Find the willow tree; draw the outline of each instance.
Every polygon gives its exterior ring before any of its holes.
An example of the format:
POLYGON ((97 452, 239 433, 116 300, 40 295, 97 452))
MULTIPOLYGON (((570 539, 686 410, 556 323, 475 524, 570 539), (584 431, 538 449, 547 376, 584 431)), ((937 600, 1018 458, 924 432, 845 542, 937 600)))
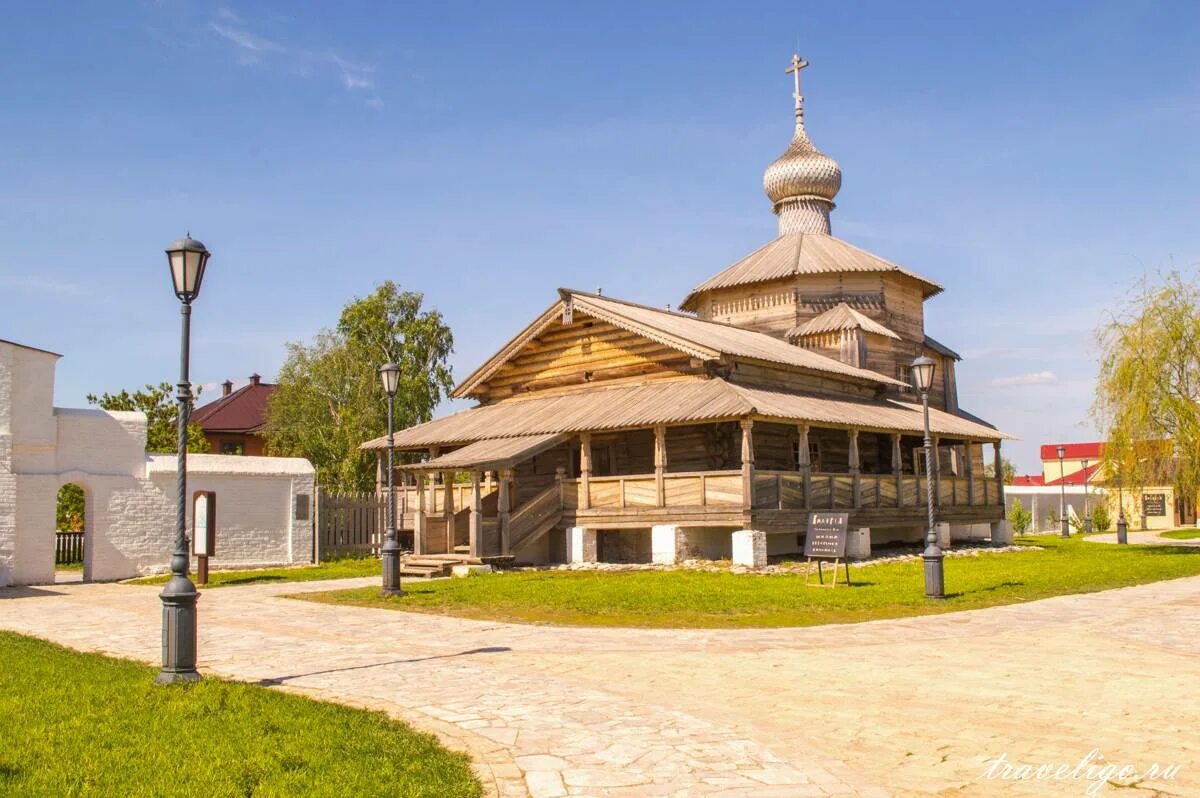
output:
POLYGON ((1200 289, 1195 278, 1172 271, 1159 281, 1144 280, 1119 312, 1097 332, 1101 353, 1096 398, 1092 411, 1105 436, 1104 467, 1109 480, 1136 489, 1152 485, 1174 484, 1178 495, 1191 502, 1200 487, 1200 289))
POLYGON ((268 404, 266 432, 268 452, 306 457, 315 466, 319 483, 334 490, 360 492, 374 489, 375 457, 360 451, 359 445, 386 432, 386 408, 377 368, 390 361, 401 365, 401 376, 395 402, 395 427, 399 429, 431 419, 434 408, 448 395, 453 383, 447 362, 453 346, 453 335, 438 310, 425 310, 421 293, 402 291, 394 282, 386 281, 367 297, 354 299, 345 306, 334 330, 321 330, 310 344, 288 343, 288 356, 280 371, 276 389, 268 404))

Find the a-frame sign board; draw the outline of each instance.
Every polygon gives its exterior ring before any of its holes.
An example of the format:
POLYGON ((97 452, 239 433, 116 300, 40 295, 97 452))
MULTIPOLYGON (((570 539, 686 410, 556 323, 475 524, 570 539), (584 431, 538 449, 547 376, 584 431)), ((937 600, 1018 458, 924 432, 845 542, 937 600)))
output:
POLYGON ((805 541, 805 553, 809 566, 806 572, 805 585, 809 584, 812 562, 816 559, 820 585, 825 586, 823 575, 823 563, 825 559, 833 559, 833 577, 829 587, 836 587, 839 562, 845 567, 845 584, 850 585, 849 565, 845 558, 849 514, 844 512, 815 512, 810 514, 805 541))

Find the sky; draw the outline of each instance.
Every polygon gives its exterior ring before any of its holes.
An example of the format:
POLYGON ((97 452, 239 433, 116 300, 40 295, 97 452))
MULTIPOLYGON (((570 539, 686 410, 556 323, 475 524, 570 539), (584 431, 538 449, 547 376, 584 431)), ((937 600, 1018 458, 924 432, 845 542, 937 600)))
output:
POLYGON ((1194 44, 1200 37, 1200 4, 1103 2, 903 2, 243 3, 166 1, 12 5, 0 36, 0 337, 59 352, 55 403, 82 407, 88 394, 178 379, 178 312, 162 248, 189 230, 214 252, 193 316, 192 378, 212 396, 222 380, 276 375, 290 341, 306 341, 335 322, 343 304, 388 278, 423 294, 454 328, 454 373, 461 379, 556 298, 558 285, 659 305, 679 303, 690 288, 776 236, 776 222, 761 187, 762 170, 786 147, 792 130, 791 80, 783 71, 795 50, 812 63, 804 74, 807 131, 844 170, 832 233, 943 284, 945 292, 926 302, 926 331, 964 356, 957 370, 961 406, 1022 439, 1004 447, 1021 471, 1036 470, 1039 443, 1095 439, 1089 414, 1097 365, 1096 329, 1126 302, 1138 278, 1200 264, 1200 77, 1194 44))

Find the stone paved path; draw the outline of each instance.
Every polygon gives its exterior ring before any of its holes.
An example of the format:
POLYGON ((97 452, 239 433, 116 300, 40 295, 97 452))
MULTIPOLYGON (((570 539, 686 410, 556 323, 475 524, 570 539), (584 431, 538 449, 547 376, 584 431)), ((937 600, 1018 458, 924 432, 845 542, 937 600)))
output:
MULTIPOLYGON (((366 584, 367 580, 214 589, 202 594, 201 668, 208 672, 387 711, 469 753, 492 795, 574 795, 1083 795, 1087 782, 995 781, 983 776, 990 761, 1002 754, 1015 764, 1075 764, 1095 747, 1112 763, 1183 765, 1178 780, 1142 784, 1133 794, 1200 795, 1200 577, 1121 590, 962 613, 835 627, 763 630, 638 630, 555 628, 503 624, 294 601, 280 594, 366 584)), ((155 588, 109 585, 59 585, 0 591, 0 626, 92 650, 154 662, 158 656, 159 606, 155 588)))
MULTIPOLYGON (((1181 540, 1162 537, 1155 531, 1130 531, 1126 534, 1129 544, 1148 545, 1162 545, 1192 547, 1200 547, 1200 538, 1185 539, 1181 540)), ((1085 540, 1091 542, 1117 544, 1117 536, 1116 532, 1086 536, 1085 540)))

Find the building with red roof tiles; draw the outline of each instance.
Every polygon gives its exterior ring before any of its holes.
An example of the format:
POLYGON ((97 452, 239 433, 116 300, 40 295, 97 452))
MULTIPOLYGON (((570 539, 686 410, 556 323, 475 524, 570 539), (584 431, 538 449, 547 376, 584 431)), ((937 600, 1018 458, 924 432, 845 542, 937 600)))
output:
POLYGON ((269 383, 263 383, 257 373, 250 376, 248 385, 234 391, 232 381, 227 380, 222 386, 223 392, 220 398, 193 411, 191 421, 202 428, 213 452, 221 454, 260 456, 265 454, 265 439, 263 435, 267 405, 277 386, 269 383))

